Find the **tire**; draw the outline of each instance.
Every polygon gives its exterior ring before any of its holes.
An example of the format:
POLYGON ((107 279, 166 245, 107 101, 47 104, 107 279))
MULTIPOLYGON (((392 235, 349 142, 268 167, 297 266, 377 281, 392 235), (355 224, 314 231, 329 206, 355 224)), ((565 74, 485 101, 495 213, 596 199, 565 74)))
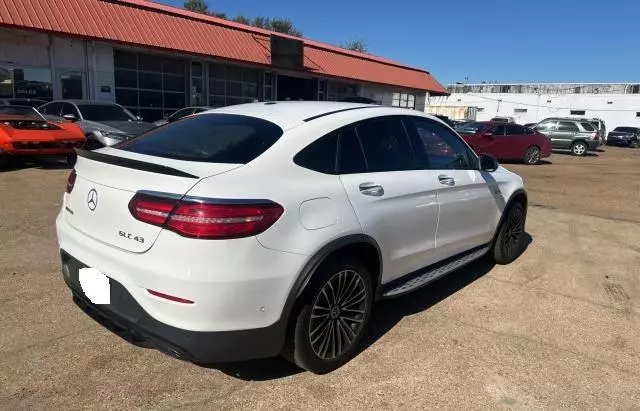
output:
POLYGON ((535 165, 539 163, 540 159, 540 148, 536 146, 531 146, 527 148, 527 149, 523 160, 524 164, 531 165, 535 165))
POLYGON ((10 156, 8 154, 0 152, 0 169, 3 168, 4 168, 8 165, 10 160, 10 156))
POLYGON ((577 156, 586 156, 588 152, 588 147, 586 143, 581 141, 580 141, 573 143, 571 147, 571 151, 572 155, 577 156))
POLYGON ((493 257, 496 264, 504 265, 513 262, 520 254, 525 231, 526 215, 523 206, 519 201, 511 205, 507 211, 503 219, 493 246, 493 257))
POLYGON ((315 374, 323 374, 333 371, 346 363, 356 355, 370 319, 373 302, 373 288, 370 274, 365 266, 359 260, 347 257, 342 257, 323 264, 316 272, 311 282, 303 294, 297 309, 294 313, 292 327, 284 354, 285 357, 300 367, 315 374), (332 304, 337 294, 339 305, 332 304))
POLYGON ((630 142, 629 145, 630 148, 640 148, 640 141, 638 140, 634 140, 630 142))

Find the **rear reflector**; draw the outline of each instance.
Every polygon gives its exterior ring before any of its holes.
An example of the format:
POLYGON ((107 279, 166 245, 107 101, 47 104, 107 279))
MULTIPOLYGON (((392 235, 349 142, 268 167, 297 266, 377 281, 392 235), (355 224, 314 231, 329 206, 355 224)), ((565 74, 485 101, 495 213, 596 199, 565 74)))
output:
POLYGON ((198 200, 186 198, 180 200, 141 193, 137 193, 129 203, 129 209, 134 218, 147 223, 163 227, 185 237, 205 239, 228 239, 248 237, 262 233, 274 224, 284 212, 283 206, 272 202, 263 202, 229 203, 222 200, 198 200))
POLYGON ((176 302, 186 304, 194 304, 194 302, 193 301, 174 296, 162 293, 152 290, 148 289, 147 291, 152 295, 156 296, 157 297, 176 302))
POLYGON ((72 191, 74 187, 77 175, 75 170, 74 168, 68 177, 68 178, 66 186, 66 193, 70 194, 72 191))

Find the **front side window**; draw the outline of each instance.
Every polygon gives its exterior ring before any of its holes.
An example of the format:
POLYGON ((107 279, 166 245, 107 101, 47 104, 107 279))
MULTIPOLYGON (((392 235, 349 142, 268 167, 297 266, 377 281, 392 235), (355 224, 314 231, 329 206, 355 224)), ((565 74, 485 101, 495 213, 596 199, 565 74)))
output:
POLYGON ((400 117, 384 117, 366 120, 361 122, 356 125, 356 131, 363 149, 369 172, 377 172, 398 171, 415 169, 415 164, 410 143, 400 117))
POLYGON ((504 136, 506 132, 506 127, 503 125, 499 125, 501 126, 498 126, 492 130, 491 131, 492 135, 495 136, 504 136))
POLYGON ((216 163, 245 164, 251 161, 263 153, 275 143, 283 135, 283 130, 275 124, 265 120, 248 116, 225 114, 203 114, 185 120, 172 123, 152 130, 117 147, 122 150, 159 157, 180 160, 216 163))
POLYGON ((535 129, 541 132, 545 132, 554 131, 556 127, 556 122, 554 121, 544 121, 535 126, 535 129))
POLYGON ((177 111, 170 116, 168 118, 169 121, 175 121, 179 119, 189 115, 193 113, 193 108, 186 108, 177 111))
POLYGON ((420 118, 412 118, 407 121, 412 123, 419 137, 421 145, 417 150, 422 154, 423 164, 423 168, 430 169, 476 169, 472 165, 471 157, 466 145, 459 137, 442 125, 428 119, 420 118))
POLYGON ((485 124, 480 122, 467 122, 456 127, 456 131, 460 134, 476 134, 480 132, 485 128, 485 124))

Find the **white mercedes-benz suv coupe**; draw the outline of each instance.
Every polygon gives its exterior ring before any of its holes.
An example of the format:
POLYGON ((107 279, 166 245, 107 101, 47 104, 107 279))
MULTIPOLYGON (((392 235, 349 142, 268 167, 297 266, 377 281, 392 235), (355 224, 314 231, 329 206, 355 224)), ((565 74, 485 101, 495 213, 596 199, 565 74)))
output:
POLYGON ((79 151, 78 161, 70 175, 56 225, 65 280, 78 306, 166 352, 201 365, 283 355, 313 373, 326 373, 341 366, 356 354, 376 301, 407 293, 486 255, 502 265, 512 261, 521 253, 528 199, 521 178, 498 165, 491 156, 477 156, 453 130, 435 117, 411 110, 352 103, 310 102, 272 102, 241 105, 208 111, 150 131, 134 139, 95 151, 79 151))

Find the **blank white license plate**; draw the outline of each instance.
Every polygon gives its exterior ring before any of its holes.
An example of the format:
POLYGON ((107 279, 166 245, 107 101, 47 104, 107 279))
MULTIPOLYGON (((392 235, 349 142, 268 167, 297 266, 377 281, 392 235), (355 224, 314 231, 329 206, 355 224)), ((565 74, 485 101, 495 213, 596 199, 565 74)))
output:
POLYGON ((110 285, 108 277, 103 274, 98 270, 94 268, 81 268, 79 271, 79 281, 82 288, 83 292, 93 304, 110 304, 110 285))

